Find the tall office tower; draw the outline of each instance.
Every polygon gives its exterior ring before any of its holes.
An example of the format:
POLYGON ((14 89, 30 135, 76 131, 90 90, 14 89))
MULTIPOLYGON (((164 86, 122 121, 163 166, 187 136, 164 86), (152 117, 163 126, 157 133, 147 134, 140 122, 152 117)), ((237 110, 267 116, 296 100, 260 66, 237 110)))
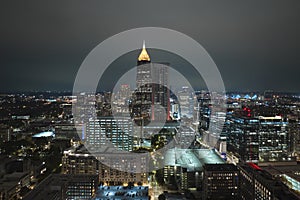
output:
POLYGON ((152 101, 152 84, 151 67, 151 63, 150 56, 149 56, 145 47, 145 43, 143 43, 143 47, 141 52, 138 58, 137 65, 138 65, 137 69, 136 84, 136 88, 133 99, 132 104, 132 117, 134 118, 135 122, 140 124, 146 122, 146 123, 150 121, 151 119, 151 114, 150 116, 151 111, 152 101))
POLYGON ((291 153, 290 145, 291 143, 289 134, 287 128, 288 122, 285 122, 281 116, 274 116, 270 117, 262 116, 258 117, 260 123, 259 138, 259 162, 288 161, 291 159, 290 151, 291 153))
POLYGON ((192 97, 192 93, 189 87, 185 86, 183 86, 181 91, 178 92, 178 99, 180 104, 180 108, 181 114, 182 116, 191 117, 193 113, 194 103, 194 99, 192 97))
POLYGON ((95 94, 92 94, 83 92, 79 94, 78 94, 76 98, 78 99, 73 103, 76 105, 75 107, 74 113, 77 117, 78 115, 78 122, 87 122, 89 118, 93 117, 95 114, 95 109, 94 109, 96 105, 96 98, 95 94))
POLYGON ((142 50, 138 58, 137 65, 136 88, 137 86, 132 104, 132 116, 136 122, 139 121, 146 122, 152 120, 152 121, 159 120, 169 120, 170 103, 169 101, 170 93, 168 87, 168 63, 152 63, 145 47, 145 43, 144 42, 142 50))
POLYGON ((199 128, 203 130, 208 130, 209 128, 210 119, 211 111, 211 97, 209 93, 205 91, 202 91, 199 98, 199 128))
POLYGON ((113 104, 112 109, 114 115, 119 113, 121 114, 130 112, 129 111, 129 102, 131 94, 130 86, 127 84, 122 84, 121 86, 120 84, 120 89, 114 96, 114 98, 111 103, 113 104))
POLYGON ((291 161, 290 137, 287 128, 287 124, 281 116, 269 117, 261 116, 256 117, 233 117, 231 121, 229 138, 230 146, 234 149, 230 149, 237 153, 243 161, 250 162, 259 163, 259 165, 263 165, 272 162, 272 163, 284 161, 291 161))
POLYGON ((204 164, 203 181, 203 198, 204 200, 209 199, 227 199, 225 200, 234 199, 239 199, 238 197, 239 175, 239 171, 237 167, 235 165, 231 164, 206 164, 205 166, 204 164))
POLYGON ((132 147, 133 142, 132 141, 133 125, 131 119, 126 117, 120 117, 114 116, 116 117, 100 117, 97 119, 90 118, 88 122, 86 129, 86 144, 91 148, 95 148, 96 152, 98 148, 106 147, 114 147, 119 150, 132 151, 133 145, 132 147))
POLYGON ((230 132, 229 136, 230 144, 229 150, 234 152, 238 154, 239 155, 241 160, 248 162, 253 162, 257 163, 259 160, 259 120, 255 118, 243 117, 234 117, 230 122, 230 132))
POLYGON ((219 148, 217 143, 225 136, 226 138, 226 124, 224 124, 225 119, 226 117, 226 113, 224 112, 213 112, 215 113, 211 114, 209 119, 210 121, 209 130, 203 132, 203 138, 202 138, 205 143, 210 146, 213 147, 213 146, 219 149, 219 148))
POLYGON ((170 120, 170 92, 168 88, 168 69, 169 63, 153 63, 151 68, 152 72, 152 81, 156 84, 152 84, 152 101, 151 116, 151 120, 156 120, 160 121, 165 120, 170 120))

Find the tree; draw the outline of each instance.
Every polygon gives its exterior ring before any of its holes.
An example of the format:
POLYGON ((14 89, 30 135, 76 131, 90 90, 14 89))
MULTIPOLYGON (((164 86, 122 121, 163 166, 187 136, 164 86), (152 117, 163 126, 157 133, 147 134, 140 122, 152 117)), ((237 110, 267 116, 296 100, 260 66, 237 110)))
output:
POLYGON ((158 200, 166 200, 166 198, 164 194, 161 194, 158 196, 158 200))

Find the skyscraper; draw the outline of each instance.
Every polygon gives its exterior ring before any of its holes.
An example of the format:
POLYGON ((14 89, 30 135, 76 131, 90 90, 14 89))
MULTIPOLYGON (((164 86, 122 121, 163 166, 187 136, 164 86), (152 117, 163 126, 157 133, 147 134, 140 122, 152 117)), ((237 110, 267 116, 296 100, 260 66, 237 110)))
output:
POLYGON ((271 161, 272 163, 282 161, 291 161, 291 154, 289 146, 290 142, 289 135, 287 128, 288 123, 280 116, 259 116, 257 117, 233 117, 230 123, 230 132, 229 137, 230 145, 233 149, 233 151, 240 155, 241 160, 248 162, 260 163, 258 165, 268 165, 271 161))
POLYGON ((94 147, 97 149, 106 146, 110 146, 112 145, 119 150, 132 151, 132 134, 133 130, 132 123, 131 119, 126 117, 120 117, 114 116, 116 117, 100 117, 97 119, 90 118, 88 122, 86 129, 86 144, 94 147))
POLYGON ((134 98, 132 104, 132 116, 137 124, 138 121, 141 125, 141 122, 149 121, 151 118, 150 113, 152 102, 152 84, 151 67, 151 63, 150 56, 149 56, 145 47, 145 43, 143 43, 143 47, 141 52, 138 58, 137 64, 136 89, 134 94, 134 98))
POLYGON ((133 118, 137 121, 143 119, 143 122, 161 120, 169 120, 170 103, 169 99, 170 95, 170 92, 168 88, 168 63, 152 63, 150 57, 145 47, 145 43, 143 43, 143 47, 137 61, 137 69, 136 86, 137 88, 135 92, 134 99, 132 106, 132 112, 133 118))

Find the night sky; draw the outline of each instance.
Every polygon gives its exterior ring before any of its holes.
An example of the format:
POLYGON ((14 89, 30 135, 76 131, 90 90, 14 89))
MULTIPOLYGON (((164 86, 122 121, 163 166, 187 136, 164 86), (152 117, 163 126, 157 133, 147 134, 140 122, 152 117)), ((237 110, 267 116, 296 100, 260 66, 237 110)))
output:
MULTIPOLYGON (((73 84, 77 71, 84 59, 93 48, 110 36, 129 29, 150 26, 167 28, 182 32, 199 42, 207 51, 214 60, 220 71, 228 91, 238 90, 247 91, 263 91, 269 89, 281 91, 299 92, 300 78, 300 0, 274 0, 234 1, 228 0, 190 1, 174 0, 155 1, 111 0, 107 1, 73 0, 68 1, 56 0, 43 1, 39 0, 18 1, 10 0, 1 2, 0 11, 0 64, 1 68, 0 79, 0 91, 59 90, 72 90, 73 84)), ((124 71, 135 65, 137 52, 133 52, 121 58, 114 65, 120 65, 124 71)), ((183 63, 174 56, 154 53, 153 60, 170 62, 172 66, 181 67, 183 63)), ((186 67, 186 76, 194 81, 193 71, 186 67)), ((110 83, 108 78, 105 82, 108 88, 110 83)))

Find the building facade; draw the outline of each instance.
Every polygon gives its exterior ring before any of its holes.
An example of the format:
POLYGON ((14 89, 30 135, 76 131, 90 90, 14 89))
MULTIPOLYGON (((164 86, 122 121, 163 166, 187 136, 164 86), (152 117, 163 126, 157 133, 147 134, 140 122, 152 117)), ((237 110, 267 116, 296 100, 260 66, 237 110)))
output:
POLYGON ((116 149, 128 151, 132 151, 133 145, 133 127, 132 120, 128 117, 100 117, 96 119, 90 118, 86 126, 86 144, 94 148, 101 148, 105 146, 115 147, 116 149))
POLYGON ((238 186, 239 188, 239 171, 237 167, 235 165, 231 164, 207 164, 204 166, 203 177, 203 198, 204 200, 209 199, 238 199, 239 193, 238 186))
POLYGON ((63 154, 62 161, 62 173, 65 174, 71 174, 75 175, 80 174, 94 175, 98 174, 98 161, 93 155, 89 154, 83 146, 81 146, 77 148, 76 149, 72 148, 65 150, 63 154))
POLYGON ((291 161, 290 136, 287 127, 288 122, 284 121, 284 119, 280 116, 269 117, 263 116, 256 117, 233 117, 230 121, 230 127, 228 136, 231 150, 238 154, 243 161, 248 162, 260 163, 260 164, 272 162, 280 162, 291 161))
POLYGON ((290 192, 282 183, 267 172, 261 169, 260 167, 253 163, 249 163, 247 164, 242 164, 238 166, 240 173, 240 186, 239 190, 240 194, 240 198, 238 199, 245 200, 266 200, 285 199, 294 200, 299 199, 295 195, 290 192))
POLYGON ((97 154, 96 156, 99 161, 99 179, 103 184, 108 185, 121 185, 130 183, 148 185, 148 175, 149 159, 147 155, 144 156, 140 155, 135 156, 131 153, 117 151, 114 149, 108 148, 102 152, 97 154))

